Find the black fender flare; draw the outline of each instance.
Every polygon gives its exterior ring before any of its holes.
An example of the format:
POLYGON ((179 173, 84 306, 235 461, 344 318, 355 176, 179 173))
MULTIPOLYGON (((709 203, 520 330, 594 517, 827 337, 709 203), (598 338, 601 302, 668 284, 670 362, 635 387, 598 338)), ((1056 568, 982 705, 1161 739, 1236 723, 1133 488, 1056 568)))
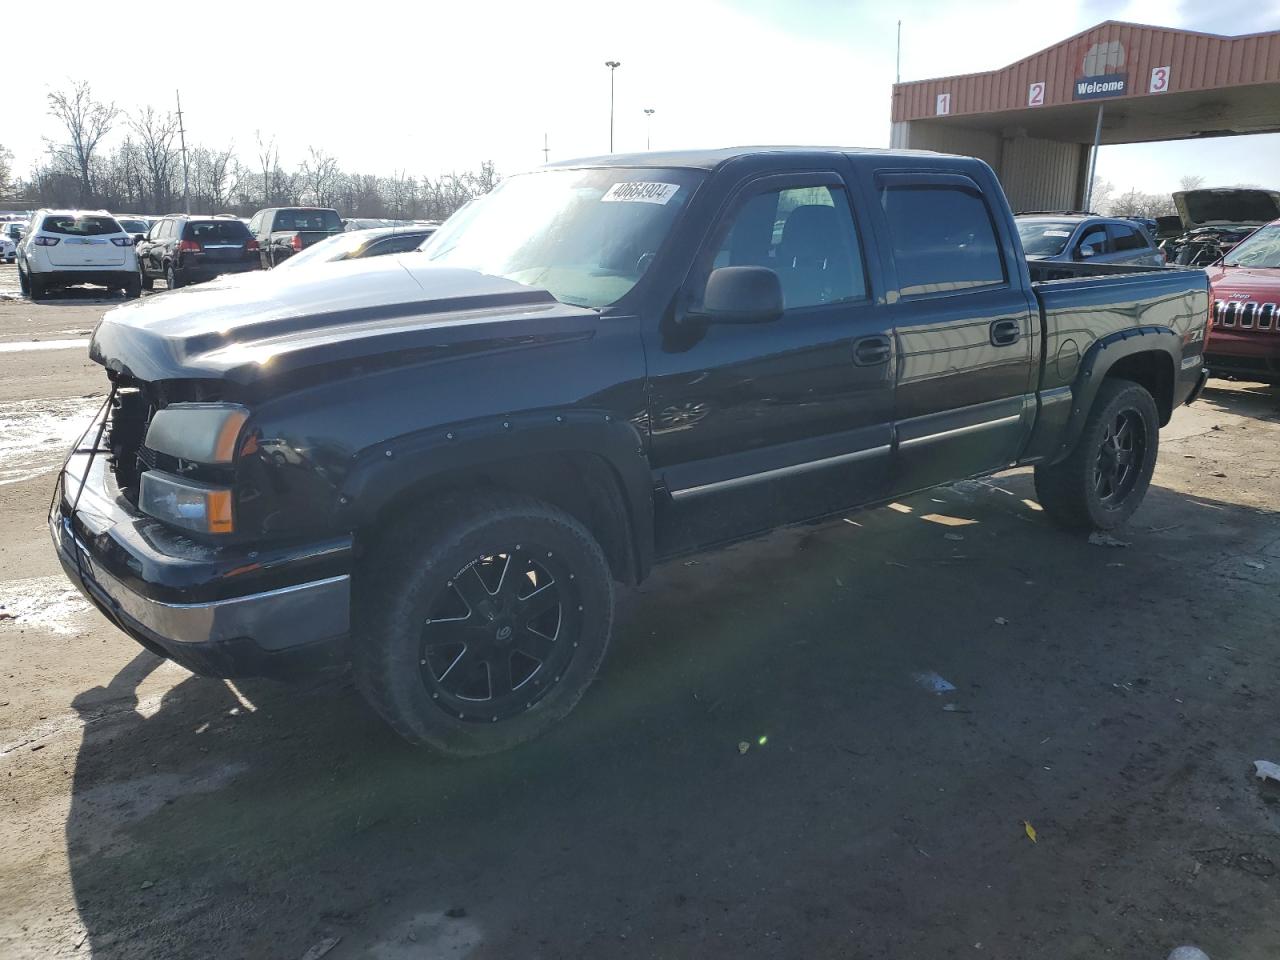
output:
POLYGON ((447 477, 520 458, 583 454, 598 456, 613 472, 626 514, 637 578, 642 578, 652 565, 654 553, 654 511, 651 475, 644 438, 636 425, 607 411, 576 409, 569 411, 545 410, 433 427, 368 446, 355 455, 340 492, 340 503, 349 530, 372 524, 384 506, 413 489, 447 477))
POLYGON ((1084 426, 1101 385, 1115 364, 1127 357, 1142 353, 1161 353, 1167 355, 1170 365, 1170 372, 1175 380, 1183 350, 1182 338, 1173 329, 1163 326, 1142 326, 1123 329, 1098 339, 1089 348, 1082 359, 1072 386, 1072 410, 1065 429, 1061 446, 1054 462, 1066 458, 1083 432, 1084 426))

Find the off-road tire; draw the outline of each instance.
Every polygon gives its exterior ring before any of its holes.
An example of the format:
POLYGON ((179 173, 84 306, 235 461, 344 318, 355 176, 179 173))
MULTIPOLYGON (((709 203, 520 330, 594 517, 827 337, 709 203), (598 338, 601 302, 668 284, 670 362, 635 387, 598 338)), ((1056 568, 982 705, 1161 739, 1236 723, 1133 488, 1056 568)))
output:
POLYGON ((1158 455, 1159 415, 1153 397, 1143 386, 1125 379, 1113 378, 1103 381, 1076 445, 1065 460, 1035 467, 1035 487, 1040 504, 1053 522, 1064 529, 1080 531, 1111 530, 1124 524, 1140 505, 1148 489, 1158 455), (1110 503, 1104 502, 1096 487, 1096 472, 1108 428, 1123 414, 1135 414, 1144 431, 1141 454, 1134 457, 1135 473, 1132 484, 1122 498, 1110 503))
POLYGON ((592 682, 605 655, 612 630, 614 593, 608 562, 598 542, 579 521, 547 503, 524 496, 494 492, 430 504, 430 516, 417 521, 398 522, 392 531, 374 540, 356 577, 352 658, 358 687, 374 710, 406 740, 456 758, 501 752, 539 735, 570 712, 592 682), (554 679, 544 677, 529 694, 533 705, 496 721, 459 716, 444 706, 445 701, 422 647, 430 613, 458 574, 467 570, 479 559, 513 549, 544 553, 570 575, 563 577, 566 601, 576 608, 567 622, 569 606, 560 606, 561 625, 571 621, 577 628, 569 632, 558 628, 555 643, 573 643, 568 660, 554 679))

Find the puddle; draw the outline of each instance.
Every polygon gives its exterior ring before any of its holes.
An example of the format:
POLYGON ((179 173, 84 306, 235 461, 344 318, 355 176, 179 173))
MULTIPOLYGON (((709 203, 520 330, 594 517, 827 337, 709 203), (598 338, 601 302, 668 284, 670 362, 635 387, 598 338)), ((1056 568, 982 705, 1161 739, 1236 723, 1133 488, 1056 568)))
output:
POLYGON ((103 401, 99 398, 72 398, 68 399, 12 401, 0 408, 0 485, 21 482, 55 471, 60 467, 71 446, 86 429, 103 401))
POLYGON ((0 582, 0 612, 12 617, 1 622, 27 627, 38 627, 55 634, 73 635, 83 631, 83 624, 77 621, 80 615, 90 610, 90 605, 63 575, 14 580, 0 582))

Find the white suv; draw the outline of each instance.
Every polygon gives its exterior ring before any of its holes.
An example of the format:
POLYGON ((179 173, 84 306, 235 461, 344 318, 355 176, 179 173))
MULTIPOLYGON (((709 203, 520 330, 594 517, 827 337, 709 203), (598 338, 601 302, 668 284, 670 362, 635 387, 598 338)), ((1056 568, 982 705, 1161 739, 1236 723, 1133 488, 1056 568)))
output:
POLYGON ((140 297, 141 283, 132 238, 109 213, 102 211, 41 210, 32 215, 18 250, 19 281, 22 292, 34 300, 42 299, 51 289, 85 283, 122 290, 127 298, 140 297))

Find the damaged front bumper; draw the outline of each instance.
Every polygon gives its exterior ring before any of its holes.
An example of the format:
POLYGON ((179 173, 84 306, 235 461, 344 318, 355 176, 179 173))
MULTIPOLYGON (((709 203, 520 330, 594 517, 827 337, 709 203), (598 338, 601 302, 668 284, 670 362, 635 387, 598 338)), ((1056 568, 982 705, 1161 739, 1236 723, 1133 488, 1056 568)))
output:
POLYGON ((77 446, 60 473, 49 516, 50 532, 62 566, 73 583, 108 618, 145 647, 201 675, 221 677, 268 676, 282 678, 345 664, 350 616, 350 564, 353 540, 348 536, 315 543, 282 546, 214 545, 194 540, 137 511, 117 489, 105 454, 81 445, 77 446))

